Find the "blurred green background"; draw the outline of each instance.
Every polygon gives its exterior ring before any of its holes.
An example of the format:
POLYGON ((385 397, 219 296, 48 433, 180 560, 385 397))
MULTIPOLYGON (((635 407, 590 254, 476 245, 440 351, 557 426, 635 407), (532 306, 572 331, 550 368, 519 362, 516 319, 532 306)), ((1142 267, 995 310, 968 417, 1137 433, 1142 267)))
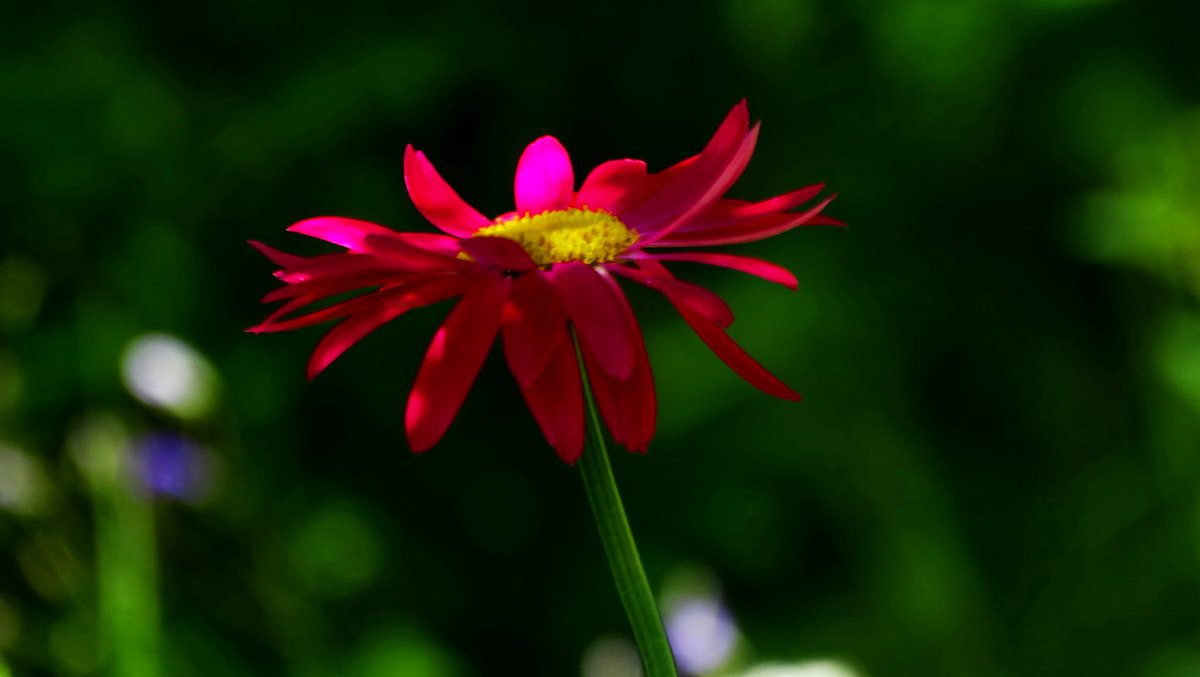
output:
POLYGON ((576 473, 545 445, 496 353, 443 443, 418 457, 403 442, 401 406, 445 303, 382 328, 308 384, 303 367, 321 329, 257 336, 241 333, 266 313, 257 300, 278 284, 247 238, 304 254, 331 250, 283 229, 308 216, 335 214, 428 231, 402 190, 403 144, 422 147, 464 196, 489 215, 510 210, 512 169, 525 143, 549 132, 565 142, 581 172, 608 158, 640 157, 659 169, 699 150, 729 107, 745 96, 764 126, 758 153, 731 196, 756 199, 822 181, 842 195, 827 212, 852 228, 813 228, 726 250, 768 258, 798 273, 799 294, 728 271, 677 264, 677 274, 722 293, 740 316, 732 335, 807 398, 799 405, 772 399, 744 384, 707 351, 660 297, 630 291, 647 333, 661 401, 659 433, 648 455, 613 458, 634 530, 691 672, 726 675, 1200 675, 1200 91, 1196 4, 1079 0, 832 2, 771 0, 506 4, 449 0, 433 3, 340 3, 315 12, 275 3, 123 3, 85 8, 0 4, 0 628, 0 676, 630 675, 626 626, 576 473))

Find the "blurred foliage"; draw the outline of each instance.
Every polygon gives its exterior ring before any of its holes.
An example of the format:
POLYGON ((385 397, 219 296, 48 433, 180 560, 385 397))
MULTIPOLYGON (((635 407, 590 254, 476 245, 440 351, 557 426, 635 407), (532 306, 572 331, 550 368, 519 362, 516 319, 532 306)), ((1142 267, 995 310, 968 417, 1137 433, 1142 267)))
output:
POLYGON ((509 210, 512 169, 525 142, 553 132, 583 169, 612 157, 643 157, 658 169, 698 150, 727 108, 744 96, 765 125, 758 153, 733 195, 755 199, 823 180, 842 195, 829 211, 852 229, 806 229, 736 250, 786 264, 802 279, 798 295, 725 271, 676 269, 726 296, 740 316, 733 336, 807 397, 799 406, 764 397, 728 372, 653 295, 631 292, 647 331, 661 399, 660 431, 648 456, 613 459, 652 581, 660 587, 698 568, 738 625, 738 647, 725 672, 764 662, 835 660, 866 675, 1106 674, 1175 677, 1200 674, 1200 97, 1197 7, 1177 3, 1081 0, 836 2, 732 0, 687 3, 345 3, 310 12, 272 3, 149 4, 133 2, 73 9, 8 2, 0 13, 0 493, 0 675, 392 675, 573 674, 610 656, 622 666, 625 626, 577 476, 545 446, 501 361, 491 359, 448 437, 426 456, 407 453, 400 406, 444 305, 379 330, 309 385, 302 366, 320 331, 247 336, 274 281, 246 238, 314 254, 323 246, 282 232, 289 223, 323 213, 363 218, 406 230, 428 230, 403 193, 403 144, 423 147, 462 194, 488 214, 509 210), (148 373, 200 374, 204 408, 144 399, 129 360, 136 342, 165 337, 182 347, 148 373), (206 493, 187 493, 177 478, 197 463, 206 466, 206 493))

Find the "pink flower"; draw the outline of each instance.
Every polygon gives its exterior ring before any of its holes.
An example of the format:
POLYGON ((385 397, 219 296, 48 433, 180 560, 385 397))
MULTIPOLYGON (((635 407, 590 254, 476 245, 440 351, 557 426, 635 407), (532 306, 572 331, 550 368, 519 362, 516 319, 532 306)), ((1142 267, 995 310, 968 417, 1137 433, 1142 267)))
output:
POLYGON ((574 463, 584 446, 584 405, 579 364, 571 336, 572 329, 580 340, 584 363, 602 415, 614 439, 632 451, 644 452, 653 436, 657 409, 653 381, 641 331, 617 279, 623 278, 661 292, 712 351, 745 380, 769 394, 794 401, 800 397, 748 355, 723 330, 733 322, 732 311, 715 293, 673 277, 663 262, 685 261, 733 268, 794 289, 797 280, 784 268, 761 260, 721 253, 660 250, 672 248, 735 244, 766 238, 803 225, 841 225, 820 213, 832 195, 801 211, 794 211, 817 196, 823 185, 808 186, 758 203, 721 198, 748 165, 760 126, 750 126, 745 101, 733 108, 701 153, 658 173, 648 173, 644 162, 626 158, 605 162, 590 172, 578 190, 567 152, 555 137, 542 137, 528 146, 518 162, 515 179, 515 210, 490 220, 462 200, 437 172, 423 153, 407 147, 404 162, 405 182, 416 209, 445 234, 397 232, 373 223, 338 217, 309 218, 287 229, 345 247, 343 252, 304 258, 252 243, 282 269, 275 275, 287 284, 263 299, 285 303, 250 332, 282 331, 345 317, 318 344, 307 367, 310 379, 370 331, 412 309, 447 299, 462 297, 433 337, 408 401, 404 422, 413 451, 426 451, 441 438, 458 411, 497 334, 501 334, 507 363, 545 437, 564 461, 574 463), (295 317, 298 309, 353 289, 369 292, 295 317))

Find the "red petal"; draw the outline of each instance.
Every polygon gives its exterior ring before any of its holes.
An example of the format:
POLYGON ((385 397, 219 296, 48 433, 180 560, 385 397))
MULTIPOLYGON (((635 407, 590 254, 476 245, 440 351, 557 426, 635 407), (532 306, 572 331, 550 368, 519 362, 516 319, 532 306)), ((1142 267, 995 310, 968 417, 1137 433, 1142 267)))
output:
POLYGON ((839 220, 823 215, 816 215, 803 225, 827 225, 843 227, 847 227, 845 223, 839 220))
POLYGON ((635 321, 625 302, 624 296, 606 272, 579 262, 569 262, 554 265, 551 278, 559 292, 565 308, 585 347, 605 370, 619 381, 628 379, 635 359, 634 340, 638 334, 635 321))
POLYGON ((284 320, 278 320, 306 305, 317 302, 331 295, 323 290, 302 295, 289 301, 274 311, 258 325, 246 331, 253 333, 276 332, 309 326, 355 313, 360 310, 384 304, 406 293, 415 286, 433 279, 438 276, 423 275, 425 276, 412 276, 400 282, 385 286, 381 291, 373 291, 351 299, 296 317, 284 320))
POLYGON ((732 311, 718 295, 700 286, 678 280, 671 275, 663 266, 649 267, 650 261, 638 260, 644 268, 636 269, 616 264, 607 264, 606 269, 654 289, 671 298, 676 302, 685 304, 722 327, 727 327, 733 322, 734 316, 732 311))
POLYGON ((536 264, 522 246, 516 242, 507 238, 482 236, 463 239, 459 241, 461 251, 482 264, 509 271, 529 271, 537 268, 536 264))
POLYGON ((459 295, 478 282, 479 278, 472 276, 441 276, 392 292, 384 292, 373 296, 373 303, 366 309, 344 320, 325 335, 314 350, 308 365, 308 378, 313 378, 352 345, 383 324, 412 309, 459 295))
POLYGON ((669 234, 687 223, 692 217, 701 212, 726 192, 741 175, 753 154, 760 127, 757 123, 745 136, 733 155, 724 166, 710 177, 695 180, 698 186, 708 186, 699 195, 689 209, 671 219, 667 224, 648 229, 643 232, 653 233, 645 243, 647 245, 669 234))
POLYGON ((759 202, 751 202, 733 199, 722 199, 717 201, 679 227, 676 232, 688 232, 733 225, 755 218, 772 214, 778 214, 800 206, 814 197, 824 188, 824 184, 816 184, 759 202))
POLYGON ((405 150, 404 165, 405 181, 411 200, 424 217, 444 232, 459 237, 466 237, 490 223, 488 219, 471 207, 445 182, 422 152, 415 151, 410 144, 405 150))
POLYGON ((550 135, 538 139, 527 147, 520 158, 515 177, 514 192, 517 211, 535 214, 545 211, 564 209, 569 205, 574 183, 573 170, 567 152, 558 140, 550 135))
POLYGON ((752 385, 771 395, 785 399, 799 401, 801 397, 763 367, 736 344, 724 331, 709 320, 684 305, 674 304, 685 320, 710 349, 737 374, 752 385))
POLYGON ((290 330, 309 326, 349 315, 365 307, 369 307, 372 302, 369 298, 372 293, 329 306, 307 314, 285 320, 278 320, 306 305, 320 300, 320 297, 308 295, 290 301, 274 311, 258 325, 247 330, 251 333, 264 333, 290 330))
POLYGON ((366 238, 365 244, 375 256, 402 270, 413 271, 442 271, 447 272, 479 270, 479 266, 473 262, 457 258, 459 240, 454 240, 455 246, 453 253, 445 254, 418 247, 402 239, 377 237, 372 235, 366 238))
POLYGON ((739 150, 746 144, 749 119, 746 103, 742 101, 732 109, 699 156, 685 166, 672 169, 670 178, 650 199, 621 215, 627 224, 643 233, 652 233, 667 225, 679 216, 693 210, 697 205, 730 170, 732 164, 739 156, 739 150))
POLYGON ((791 213, 768 215, 734 225, 700 231, 684 232, 677 231, 653 243, 653 246, 711 246, 741 243, 760 240, 779 234, 796 227, 807 225, 841 225, 840 223, 830 224, 823 220, 818 221, 820 211, 837 196, 832 195, 803 213, 791 213))
POLYGON ((793 209, 807 202, 818 194, 824 189, 825 184, 814 184, 769 199, 754 203, 750 203, 744 206, 732 210, 732 215, 738 218, 746 218, 781 212, 793 209))
POLYGON ((264 333, 274 331, 273 324, 276 319, 296 310, 306 305, 314 302, 320 300, 321 296, 313 294, 308 294, 292 299, 280 307, 273 311, 259 324, 249 328, 243 331, 250 333, 264 333))
POLYGON ((700 263, 729 268, 760 277, 766 280, 780 284, 794 290, 798 288, 798 282, 792 273, 785 268, 769 262, 754 258, 720 253, 702 252, 695 252, 663 253, 654 252, 646 255, 654 260, 661 261, 683 261, 700 263))
MULTIPOLYGON (((645 452, 653 436, 656 422, 656 399, 653 378, 641 333, 635 328, 635 359, 630 378, 622 382, 615 379, 603 369, 585 347, 584 354, 589 376, 589 381, 602 415, 615 441, 632 451, 645 452)), ((626 303, 625 310, 631 313, 626 303)))
POLYGON ((604 210, 619 215, 624 210, 646 198, 650 192, 658 183, 657 177, 650 177, 647 173, 645 163, 639 160, 627 159, 607 161, 598 166, 588 175, 575 199, 575 206, 604 210))
POLYGON ((500 324, 502 310, 511 287, 511 278, 495 276, 485 278, 460 301, 436 333, 426 354, 407 404, 405 419, 407 435, 414 453, 426 451, 441 438, 455 416, 486 357, 500 324))
POLYGON ((583 451, 584 434, 583 396, 577 356, 564 324, 549 352, 550 359, 540 376, 527 384, 521 384, 522 393, 536 421, 548 441, 562 460, 573 465, 583 451))
POLYGON ((417 248, 451 257, 457 256, 459 238, 438 233, 416 232, 398 232, 391 238, 417 248))
POLYGON ((517 278, 504 313, 504 348, 509 367, 520 384, 528 385, 541 374, 553 355, 555 345, 567 332, 567 316, 554 286, 545 278, 544 273, 537 271, 517 278))

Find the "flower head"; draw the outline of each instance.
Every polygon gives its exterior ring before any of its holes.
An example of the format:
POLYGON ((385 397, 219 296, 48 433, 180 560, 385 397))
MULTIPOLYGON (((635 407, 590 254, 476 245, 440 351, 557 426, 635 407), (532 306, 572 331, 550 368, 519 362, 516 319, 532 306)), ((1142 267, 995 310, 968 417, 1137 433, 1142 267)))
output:
POLYGON ((344 317, 318 344, 307 367, 310 379, 370 331, 410 310, 450 298, 461 298, 436 333, 420 368, 406 408, 406 429, 413 451, 425 451, 440 439, 460 407, 497 335, 501 334, 506 360, 540 428, 561 459, 573 464, 584 448, 584 408, 580 371, 571 331, 578 336, 585 367, 604 419, 614 439, 632 451, 644 451, 653 436, 657 409, 653 380, 640 329, 617 279, 623 278, 661 292, 712 351, 745 380, 769 394, 792 400, 800 397, 736 345, 723 330, 734 320, 729 308, 715 293, 675 278, 662 262, 686 261, 733 268, 794 289, 797 281, 787 270, 762 260, 720 253, 659 250, 733 244, 763 239, 803 225, 841 225, 820 213, 832 196, 796 212, 816 197, 823 185, 808 186, 758 203, 722 198, 746 167, 758 136, 744 101, 733 108, 701 153, 662 171, 650 174, 642 161, 624 158, 603 163, 589 173, 577 191, 569 154, 553 136, 542 137, 528 146, 519 160, 515 180, 515 210, 490 220, 470 206, 443 180, 423 153, 407 147, 404 160, 405 185, 416 208, 444 234, 399 232, 372 223, 334 216, 307 219, 288 229, 342 246, 346 251, 307 258, 284 253, 259 243, 251 243, 282 268, 275 275, 288 285, 265 296, 264 302, 285 302, 251 332, 283 331, 344 317), (297 310, 353 290, 367 290, 362 295, 296 316, 297 310))

